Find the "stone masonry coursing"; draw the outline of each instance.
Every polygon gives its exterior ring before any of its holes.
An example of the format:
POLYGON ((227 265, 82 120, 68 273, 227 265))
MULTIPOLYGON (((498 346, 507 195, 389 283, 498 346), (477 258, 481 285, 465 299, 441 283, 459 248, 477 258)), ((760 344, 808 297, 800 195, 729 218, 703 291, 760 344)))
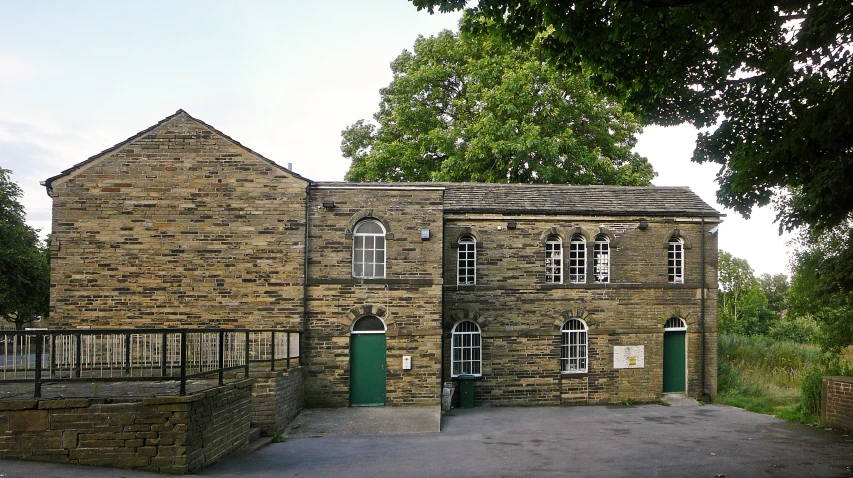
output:
POLYGON ((215 326, 300 329, 306 406, 348 406, 352 392, 352 328, 362 317, 379 317, 385 335, 384 404, 394 406, 439 406, 441 383, 452 379, 451 332, 457 321, 468 318, 479 324, 482 341, 482 373, 476 384, 476 402, 502 404, 567 404, 659 399, 662 395, 664 323, 675 316, 686 323, 686 393, 696 397, 716 394, 716 302, 717 228, 722 216, 686 188, 430 183, 397 184, 313 182, 253 152, 207 124, 180 111, 126 141, 46 181, 54 201, 51 318, 54 327, 215 326), (559 237, 566 257, 573 234, 583 235, 588 258, 586 284, 545 283, 545 238, 559 237), (357 278, 353 272, 353 229, 364 220, 376 221, 385 232, 385 273, 379 278, 357 278), (560 373, 560 324, 574 316, 588 324, 588 370, 584 373, 560 373), (476 285, 457 285, 457 242, 465 235, 476 238, 476 285), (611 239, 611 281, 607 284, 592 284, 593 242, 599 233, 611 239), (673 235, 684 240, 684 283, 668 282, 667 243, 673 235), (643 346, 643 368, 614 368, 614 347, 643 346), (412 368, 402 367, 409 356, 412 368))
POLYGON ((198 470, 219 460, 246 445, 249 435, 252 379, 181 397, 163 397, 112 403, 89 399, 17 400, 0 402, 0 458, 18 459, 142 469, 166 473, 184 474, 198 470))

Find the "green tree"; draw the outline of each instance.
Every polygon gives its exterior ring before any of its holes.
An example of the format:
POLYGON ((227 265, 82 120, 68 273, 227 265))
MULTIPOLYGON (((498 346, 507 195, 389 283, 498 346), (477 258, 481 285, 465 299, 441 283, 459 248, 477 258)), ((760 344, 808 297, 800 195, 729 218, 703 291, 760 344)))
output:
POLYGON ((49 267, 47 249, 41 242, 36 231, 24 223, 24 209, 18 200, 22 194, 21 189, 10 178, 11 171, 0 168, 0 245, 0 318, 15 325, 20 330, 38 318, 47 316, 49 299, 49 267))
POLYGON ((455 181, 648 185, 655 175, 651 163, 631 151, 641 124, 618 103, 593 93, 585 76, 560 72, 541 58, 538 46, 513 48, 485 37, 443 31, 436 36, 417 39, 411 52, 406 50, 391 63, 393 81, 381 91, 380 109, 374 116, 375 124, 360 120, 342 132, 342 153, 353 161, 345 179, 353 181, 455 181))
POLYGON ((746 260, 735 257, 725 251, 720 251, 718 266, 720 292, 718 302, 718 318, 720 330, 726 333, 734 333, 746 335, 763 335, 767 333, 773 321, 774 315, 769 306, 767 297, 761 287, 759 280, 755 278, 753 270, 746 260))
POLYGON ((788 294, 790 287, 788 277, 784 274, 776 274, 772 275, 764 273, 758 278, 761 288, 767 298, 769 309, 774 312, 777 316, 781 316, 787 308, 788 294))
MULTIPOLYGON (((853 3, 848 0, 727 1, 707 0, 549 0, 527 1, 481 0, 463 16, 463 30, 489 33, 514 45, 539 43, 552 61, 566 71, 588 71, 597 90, 625 100, 627 106, 642 114, 645 120, 667 125, 688 122, 711 131, 699 134, 693 160, 721 163, 718 197, 722 203, 748 216, 754 206, 769 204, 774 195, 785 188, 797 193, 798 200, 779 203, 780 227, 793 228, 805 223, 828 228, 847 220, 853 206, 853 134, 849 134, 853 119, 853 3)), ((420 9, 448 11, 466 8, 465 0, 411 0, 420 9)))
POLYGON ((802 239, 793 260, 793 273, 789 302, 789 312, 795 316, 814 319, 818 322, 821 332, 819 339, 822 346, 831 351, 837 351, 846 346, 853 344, 853 289, 844 281, 851 281, 844 273, 851 249, 850 238, 853 234, 853 224, 848 222, 823 234, 815 234, 802 239))

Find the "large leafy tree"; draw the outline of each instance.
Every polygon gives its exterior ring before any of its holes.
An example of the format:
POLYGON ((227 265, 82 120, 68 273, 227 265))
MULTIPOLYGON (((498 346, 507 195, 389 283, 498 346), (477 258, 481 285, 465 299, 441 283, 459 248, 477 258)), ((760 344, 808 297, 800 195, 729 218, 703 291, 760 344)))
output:
POLYGON ((0 168, 0 318, 15 325, 19 330, 40 317, 46 317, 48 312, 49 294, 49 270, 47 248, 43 246, 36 231, 24 222, 24 209, 19 200, 23 192, 10 178, 11 171, 0 168))
POLYGON ((542 59, 538 46, 512 47, 486 37, 444 31, 433 37, 418 37, 412 51, 405 51, 392 62, 393 81, 381 91, 380 110, 374 115, 375 123, 360 120, 342 132, 342 153, 353 162, 345 179, 353 181, 457 181, 648 185, 655 174, 649 161, 631 151, 641 124, 618 103, 592 92, 587 77, 560 71, 542 59))
MULTIPOLYGON (((780 227, 794 228, 804 223, 825 230, 846 221, 853 207, 853 99, 853 3, 849 0, 777 0, 773 1, 707 0, 479 0, 463 19, 463 29, 489 33, 514 45, 538 42, 549 57, 564 70, 590 72, 594 86, 609 95, 617 95, 648 120, 663 124, 688 123, 710 130, 699 135, 693 159, 721 163, 718 197, 722 203, 748 216, 754 206, 768 204, 777 192, 788 188, 795 200, 779 202, 780 227)), ((466 0, 410 0, 420 9, 449 11, 465 8, 466 0)))
POLYGON ((735 333, 747 335, 762 335, 767 333, 775 316, 769 307, 768 299, 766 295, 747 260, 733 256, 725 251, 720 251, 718 266, 720 293, 718 303, 718 317, 720 330, 727 333, 735 333))

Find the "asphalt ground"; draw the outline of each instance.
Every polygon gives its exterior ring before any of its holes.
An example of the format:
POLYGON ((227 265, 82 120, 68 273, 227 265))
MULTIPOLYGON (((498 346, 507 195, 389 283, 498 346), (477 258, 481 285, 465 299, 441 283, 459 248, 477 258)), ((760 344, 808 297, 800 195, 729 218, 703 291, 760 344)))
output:
MULTIPOLYGON (((590 477, 657 476, 670 477, 761 477, 765 476, 816 477, 852 477, 853 438, 840 432, 790 423, 780 419, 727 406, 669 407, 659 405, 514 408, 510 407, 478 407, 466 410, 454 410, 442 419, 442 433, 395 435, 286 436, 283 443, 275 443, 251 455, 234 456, 201 471, 197 475, 215 477, 256 477, 285 476, 350 478, 374 476, 429 477, 577 476, 590 477)), ((0 460, 0 477, 150 477, 159 475, 136 471, 0 460)))

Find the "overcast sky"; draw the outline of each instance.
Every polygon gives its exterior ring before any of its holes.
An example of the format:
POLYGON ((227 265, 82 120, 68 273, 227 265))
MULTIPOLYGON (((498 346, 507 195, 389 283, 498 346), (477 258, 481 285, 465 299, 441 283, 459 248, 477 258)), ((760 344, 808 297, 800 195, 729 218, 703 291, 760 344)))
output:
MULTIPOLYGON (((406 0, 223 2, 203 1, 93 2, 0 0, 0 164, 23 189, 28 222, 45 234, 49 232, 51 200, 38 183, 152 125, 181 108, 252 149, 312 180, 341 180, 350 163, 340 156, 340 131, 360 118, 369 119, 378 108, 379 90, 391 81, 390 62, 405 49, 410 49, 418 35, 431 36, 444 29, 455 29, 459 15, 433 15, 418 11, 406 0)), ((647 126, 635 150, 649 158, 659 175, 653 184, 689 186, 706 201, 728 215, 720 229, 720 248, 748 260, 757 273, 788 273, 787 239, 778 235, 772 210, 758 210, 749 221, 715 203, 715 166, 690 163, 696 132, 689 126, 664 128, 647 126)))

